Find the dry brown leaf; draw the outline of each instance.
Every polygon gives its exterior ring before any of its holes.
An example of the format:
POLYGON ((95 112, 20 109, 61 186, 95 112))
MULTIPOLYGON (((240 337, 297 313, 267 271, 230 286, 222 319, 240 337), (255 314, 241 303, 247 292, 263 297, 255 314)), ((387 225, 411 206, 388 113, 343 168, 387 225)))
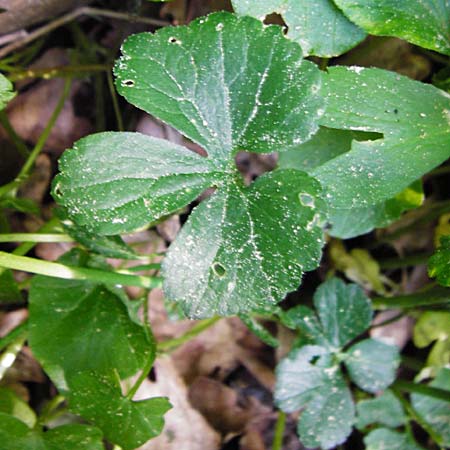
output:
MULTIPOLYGON (((222 319, 206 330, 177 349, 172 353, 176 367, 181 375, 188 384, 201 375, 208 376, 214 374, 215 378, 222 380, 236 368, 239 364, 239 346, 235 343, 242 335, 240 331, 230 325, 233 319, 222 319)), ((245 333, 245 326, 242 331, 245 333)))
MULTIPOLYGON (((36 143, 46 126, 62 94, 65 81, 61 79, 42 80, 25 92, 21 93, 10 102, 7 108, 7 113, 12 126, 20 137, 24 140, 34 144, 36 143)), ((45 149, 56 154, 60 154, 65 149, 70 147, 77 140, 93 131, 92 123, 86 118, 77 116, 74 111, 73 100, 82 85, 80 81, 73 81, 70 94, 46 143, 45 149)))
POLYGON ((240 432, 244 429, 247 423, 253 415, 254 404, 251 400, 244 405, 241 404, 241 400, 236 391, 228 387, 216 380, 202 376, 196 378, 189 389, 189 399, 194 408, 200 411, 202 414, 214 428, 224 434, 240 432))
POLYGON ((187 388, 178 374, 171 358, 166 356, 157 359, 154 366, 156 381, 152 382, 147 379, 140 387, 134 399, 139 400, 146 398, 158 396, 167 396, 173 407, 165 416, 165 425, 161 435, 151 440, 139 448, 139 450, 218 450, 220 446, 220 435, 213 430, 201 414, 192 407, 187 398, 187 388))

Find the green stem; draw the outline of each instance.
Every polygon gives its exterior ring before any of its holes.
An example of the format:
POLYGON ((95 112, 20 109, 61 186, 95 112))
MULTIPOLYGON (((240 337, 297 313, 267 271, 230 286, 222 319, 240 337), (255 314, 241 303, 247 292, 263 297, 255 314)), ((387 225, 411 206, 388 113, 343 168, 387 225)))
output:
POLYGON ((213 317, 213 318, 201 320, 196 325, 183 335, 177 338, 172 339, 168 340, 158 343, 157 349, 159 353, 170 352, 188 341, 201 333, 205 330, 213 325, 221 319, 221 317, 213 317))
POLYGON ((2 380, 6 372, 14 363, 26 340, 26 334, 21 334, 15 338, 7 347, 3 353, 0 358, 0 380, 2 380))
POLYGON ((285 429, 286 423, 286 415, 283 411, 279 411, 275 427, 275 432, 273 441, 272 446, 272 450, 282 450, 283 442, 283 437, 285 429))
POLYGON ((392 386, 395 389, 405 392, 412 393, 416 393, 424 395, 448 402, 450 402, 450 391, 434 387, 412 382, 407 381, 403 380, 396 380, 392 386))
MULTIPOLYGON (((24 242, 13 250, 12 253, 13 255, 22 256, 28 253, 37 243, 35 242, 24 242)), ((45 223, 38 231, 43 233, 53 231, 58 224, 59 226, 59 220, 56 218, 52 218, 49 222, 45 223)), ((0 276, 4 272, 5 268, 0 267, 0 276)))
POLYGON ((22 157, 26 158, 29 156, 30 152, 27 146, 23 141, 17 134, 11 124, 4 109, 0 113, 0 123, 3 127, 11 140, 15 146, 22 157))
POLYGON ((124 126, 122 117, 115 88, 114 85, 113 79, 110 71, 107 72, 107 76, 108 88, 109 88, 116 120, 117 124, 117 127, 119 131, 124 131, 124 126))
POLYGON ((10 233, 8 234, 0 234, 0 243, 7 242, 31 242, 38 243, 43 242, 47 243, 62 242, 71 242, 75 241, 68 235, 59 233, 57 234, 33 233, 10 233))
POLYGON ((160 277, 149 277, 126 274, 118 272, 110 272, 97 269, 69 266, 63 264, 36 259, 28 257, 18 256, 4 252, 0 252, 0 265, 7 268, 29 272, 37 274, 66 279, 85 280, 108 284, 153 288, 162 286, 160 277))
POLYGON ((392 297, 376 297, 372 299, 372 304, 373 308, 379 310, 400 308, 401 309, 413 309, 419 307, 439 306, 450 305, 450 290, 442 287, 434 287, 428 291, 411 294, 392 297))
POLYGON ((0 188, 0 198, 9 192, 19 187, 27 178, 34 164, 37 157, 42 150, 49 136, 64 105, 66 99, 69 94, 71 85, 71 79, 66 79, 62 94, 43 132, 39 138, 35 146, 29 155, 21 170, 15 179, 11 182, 5 185, 0 188))
POLYGON ((396 269, 408 267, 427 263, 429 258, 433 253, 424 253, 426 254, 421 254, 408 256, 403 258, 390 258, 382 260, 378 260, 381 269, 396 269))
POLYGON ((143 310, 144 320, 144 324, 147 335, 148 340, 150 344, 150 354, 148 359, 143 369, 141 374, 135 383, 127 394, 127 398, 131 400, 132 399, 143 382, 147 377, 153 365, 157 352, 157 347, 155 338, 153 334, 149 320, 149 304, 148 297, 149 291, 147 291, 144 298, 143 310))

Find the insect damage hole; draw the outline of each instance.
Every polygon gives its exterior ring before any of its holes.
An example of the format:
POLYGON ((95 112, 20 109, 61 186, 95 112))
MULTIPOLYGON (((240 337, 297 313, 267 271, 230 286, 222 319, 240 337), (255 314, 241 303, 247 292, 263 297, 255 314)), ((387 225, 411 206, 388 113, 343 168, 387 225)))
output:
POLYGON ((127 80, 122 81, 122 85, 128 87, 134 87, 135 83, 134 80, 127 79, 127 80))
POLYGON ((218 263, 214 263, 212 266, 212 269, 215 275, 219 276, 217 277, 222 277, 226 274, 226 270, 222 264, 218 263))
POLYGON ((174 37, 170 37, 168 40, 169 44, 170 43, 181 45, 181 41, 178 39, 174 37))

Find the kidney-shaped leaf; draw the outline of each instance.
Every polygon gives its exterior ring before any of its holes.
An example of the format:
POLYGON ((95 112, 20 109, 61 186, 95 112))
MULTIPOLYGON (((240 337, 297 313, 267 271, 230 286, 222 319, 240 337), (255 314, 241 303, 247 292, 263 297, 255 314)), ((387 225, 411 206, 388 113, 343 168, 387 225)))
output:
POLYGON ((6 450, 72 450, 75 448, 81 450, 103 450, 102 434, 100 430, 91 426, 75 424, 61 426, 45 432, 35 429, 31 429, 21 421, 12 416, 0 412, 0 447, 6 450))
POLYGON ((356 67, 334 67, 329 69, 329 75, 323 91, 328 101, 326 113, 321 121, 322 125, 329 127, 383 133, 384 138, 366 142, 353 142, 351 150, 320 166, 312 172, 322 183, 328 192, 328 198, 335 208, 344 208, 367 206, 379 203, 395 195, 426 173, 450 157, 450 96, 436 88, 381 69, 367 69, 356 67))
POLYGON ((450 0, 398 0, 392 1, 382 0, 333 0, 351 20, 371 34, 378 35, 399 37, 420 46, 450 55, 450 0))
POLYGON ((299 42, 306 54, 328 57, 340 55, 355 46, 365 38, 366 34, 362 29, 347 19, 331 0, 316 0, 312 6, 310 0, 232 0, 233 6, 237 13, 257 17, 262 19, 267 15, 275 12, 281 14, 289 28, 288 36, 295 41, 299 42))
MULTIPOLYGON (((34 354, 60 389, 67 389, 66 381, 67 375, 74 371, 93 370, 104 372, 116 371, 123 378, 133 375, 140 369, 151 356, 152 347, 143 328, 133 321, 129 316, 127 308, 120 297, 103 285, 87 281, 69 280, 41 276, 35 276, 32 281, 29 299, 30 303, 29 336, 30 344, 34 354)), ((67 254, 60 260, 74 263, 73 254, 67 254)))
POLYGON ((132 450, 161 433, 164 423, 163 415, 170 409, 171 405, 166 398, 157 397, 135 402, 128 398, 122 396, 120 387, 117 383, 114 374, 100 375, 94 372, 83 372, 72 375, 68 381, 72 389, 69 398, 69 405, 72 410, 98 426, 112 443, 120 445, 123 450, 132 450))
POLYGON ((123 54, 115 69, 119 91, 132 103, 172 125, 206 149, 208 156, 204 157, 169 142, 132 133, 105 133, 85 138, 63 156, 53 190, 56 200, 63 205, 76 225, 100 234, 115 234, 134 229, 188 204, 208 187, 215 186, 218 190, 211 198, 195 209, 164 261, 165 291, 170 299, 181 302, 189 315, 198 317, 219 314, 241 313, 280 301, 287 292, 297 287, 303 271, 315 268, 320 258, 324 202, 320 198, 320 186, 315 180, 298 171, 292 170, 262 177, 249 187, 245 187, 235 166, 234 157, 239 150, 262 152, 285 150, 309 138, 317 129, 318 118, 323 112, 320 91, 321 74, 313 64, 302 60, 301 46, 284 38, 279 26, 264 27, 256 18, 239 18, 229 13, 217 13, 195 21, 187 27, 166 28, 154 34, 145 33, 130 37, 124 45, 123 54))
POLYGON ((350 391, 340 371, 338 364, 333 363, 332 357, 324 347, 307 345, 290 353, 277 367, 277 381, 275 391, 275 401, 279 408, 287 412, 292 412, 299 409, 304 408, 299 420, 298 427, 299 435, 302 442, 308 448, 320 447, 326 449, 334 447, 345 441, 351 431, 354 420, 354 406, 350 391))

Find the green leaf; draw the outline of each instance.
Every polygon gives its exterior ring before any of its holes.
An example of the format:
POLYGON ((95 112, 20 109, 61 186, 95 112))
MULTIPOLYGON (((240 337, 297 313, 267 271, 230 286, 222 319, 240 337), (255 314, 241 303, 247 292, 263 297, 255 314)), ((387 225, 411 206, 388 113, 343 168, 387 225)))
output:
MULTIPOLYGON (((152 344, 149 340, 144 328, 136 323, 129 317, 128 310, 123 298, 110 288, 93 282, 60 279, 42 276, 35 276, 32 281, 30 291, 29 341, 34 354, 55 383, 62 390, 67 389, 67 376, 74 371, 91 370, 106 372, 116 371, 123 378, 133 375, 152 357, 152 344)), ((83 254, 72 251, 61 258, 61 262, 78 266, 82 266, 83 254)))
POLYGON ((323 100, 319 94, 321 74, 315 65, 302 59, 302 52, 299 45, 284 38, 280 26, 264 26, 257 20, 247 17, 240 18, 222 11, 191 22, 189 26, 163 28, 154 34, 144 33, 131 36, 122 46, 123 55, 115 66, 117 89, 129 102, 168 123, 206 149, 209 156, 206 160, 220 171, 226 170, 239 150, 258 152, 282 151, 307 140, 317 129, 318 119, 322 113, 323 100))
POLYGON ((31 428, 35 425, 36 421, 36 414, 23 399, 18 396, 13 390, 5 387, 0 387, 0 413, 8 414, 20 420, 24 423, 31 428))
POLYGON ((8 269, 0 268, 0 303, 19 303, 23 301, 23 299, 17 284, 14 278, 12 271, 8 269))
POLYGON ((157 397, 135 402, 122 396, 120 387, 114 374, 102 375, 95 372, 82 372, 71 376, 69 382, 72 390, 69 396, 69 406, 74 411, 101 428, 105 435, 111 442, 120 446, 124 450, 132 450, 161 433, 164 423, 163 415, 172 407, 166 398, 157 397))
POLYGON ((116 133, 107 132, 91 135, 78 141, 73 149, 65 152, 59 162, 60 172, 53 182, 53 196, 66 210, 71 220, 79 227, 92 234, 110 235, 134 230, 173 212, 192 201, 202 192, 218 180, 218 175, 210 160, 176 144, 136 133, 116 133))
POLYGON ((362 389, 371 393, 375 393, 383 390, 391 384, 396 379, 396 371, 400 363, 400 358, 398 348, 373 339, 366 339, 352 346, 347 352, 347 357, 344 361, 351 379, 362 389))
POLYGON ((405 433, 401 433, 384 428, 380 428, 370 432, 364 439, 364 442, 366 446, 366 450, 423 450, 423 448, 417 445, 413 438, 405 433))
POLYGON ((0 73, 0 110, 2 110, 12 98, 14 98, 15 94, 13 91, 13 87, 11 82, 4 76, 0 73))
MULTIPOLYGON (((450 403, 444 400, 437 399, 429 396, 413 393, 411 396, 412 405, 415 410, 428 424, 441 439, 441 441, 437 443, 444 447, 450 446, 450 429, 449 425, 450 411, 450 403)), ((430 386, 443 389, 450 391, 450 369, 446 368, 442 368, 438 373, 435 379, 430 384, 430 386)))
POLYGON ((301 332, 299 338, 295 344, 295 348, 303 345, 312 344, 318 345, 323 347, 327 347, 330 345, 327 339, 324 335, 324 332, 322 326, 315 313, 312 309, 303 305, 299 305, 288 310, 280 315, 280 318, 283 324, 292 329, 297 329, 301 332))
POLYGON ((333 0, 349 19, 371 34, 385 36, 395 36, 406 40, 414 44, 433 50, 450 55, 450 0, 399 0, 393 1, 367 0, 333 0))
POLYGON ((307 345, 290 353, 278 366, 276 371, 277 379, 275 390, 275 401, 278 407, 286 412, 292 412, 299 409, 304 408, 299 420, 298 429, 300 439, 306 447, 320 447, 326 449, 331 448, 345 441, 350 433, 354 420, 354 406, 350 392, 341 374, 338 364, 334 363, 332 357, 324 347, 307 345))
MULTIPOLYGON (((364 207, 355 207, 335 208, 332 201, 328 206, 328 218, 331 228, 328 232, 331 236, 346 239, 367 233, 375 228, 380 228, 388 225, 399 218, 403 212, 420 206, 423 202, 424 198, 421 181, 419 180, 392 198, 378 204, 364 207)), ((319 167, 327 163, 334 158, 345 153, 350 150, 353 140, 359 141, 372 140, 382 137, 379 133, 370 133, 358 131, 333 129, 324 127, 320 127, 318 132, 307 142, 280 154, 279 158, 278 167, 282 169, 293 168, 312 174, 319 167)))
POLYGON ((429 275, 432 277, 436 277, 439 284, 443 286, 450 286, 450 236, 443 236, 440 240, 441 244, 434 255, 430 258, 429 263, 429 275))
POLYGON ((328 103, 326 113, 320 123, 327 127, 383 133, 385 138, 366 142, 353 142, 351 150, 334 158, 311 173, 318 178, 327 191, 327 198, 335 208, 348 209, 355 207, 365 207, 380 203, 395 195, 426 173, 450 157, 450 128, 449 124, 450 96, 430 85, 423 84, 391 72, 378 69, 367 69, 356 67, 331 67, 323 91, 328 103))
POLYGON ((288 37, 300 44, 306 54, 327 57, 336 56, 346 52, 362 41, 366 36, 364 31, 346 18, 331 0, 316 0, 312 6, 308 0, 233 0, 232 4, 237 14, 253 16, 262 19, 271 12, 281 14, 288 27, 288 37))
POLYGON ((55 428, 45 432, 29 428, 22 422, 16 418, 0 412, 0 442, 7 443, 7 450, 72 450, 75 448, 81 450, 104 450, 101 431, 94 427, 76 424, 66 425, 55 428))
POLYGON ((164 288, 167 297, 181 303, 187 315, 193 317, 203 317, 215 315, 229 315, 264 309, 267 304, 277 304, 288 292, 297 289, 303 271, 313 269, 319 264, 323 242, 321 228, 323 201, 318 198, 321 189, 316 181, 299 171, 287 170, 264 174, 248 187, 241 187, 237 184, 220 191, 196 208, 170 248, 163 262, 164 288))
POLYGON ((337 278, 331 278, 319 286, 314 295, 314 303, 326 337, 331 344, 337 348, 340 348, 364 332, 370 325, 372 317, 371 305, 370 301, 359 286, 355 284, 347 284, 337 278))
POLYGON ((110 258, 129 259, 135 260, 139 257, 135 251, 124 242, 120 236, 103 236, 89 233, 84 229, 76 226, 72 221, 67 218, 67 214, 62 207, 57 210, 57 215, 64 229, 72 238, 85 247, 93 252, 110 258))
POLYGON ((375 398, 367 400, 363 400, 357 403, 357 423, 356 425, 360 430, 372 424, 380 424, 392 428, 396 428, 403 425, 407 422, 407 417, 400 402, 394 394, 390 390, 386 390, 383 394, 375 398))
POLYGON ((319 94, 321 75, 316 66, 303 60, 300 46, 284 38, 279 26, 266 27, 250 17, 240 18, 228 13, 217 13, 194 21, 187 27, 168 27, 153 34, 144 33, 130 37, 123 46, 123 55, 115 68, 118 89, 130 102, 172 125, 204 148, 209 157, 200 156, 172 143, 132 133, 105 133, 85 138, 63 156, 53 190, 56 200, 67 209, 70 219, 91 233, 106 235, 130 231, 177 210, 194 200, 206 188, 213 186, 218 189, 211 198, 196 208, 169 251, 163 267, 166 297, 182 304, 186 313, 194 317, 245 313, 280 301, 286 293, 297 288, 303 271, 314 269, 318 264, 323 243, 322 232, 324 202, 320 198, 320 185, 307 175, 293 170, 263 176, 249 187, 245 187, 235 165, 234 157, 239 150, 259 152, 283 151, 308 139, 317 129, 317 122, 323 111, 323 100, 319 94))

